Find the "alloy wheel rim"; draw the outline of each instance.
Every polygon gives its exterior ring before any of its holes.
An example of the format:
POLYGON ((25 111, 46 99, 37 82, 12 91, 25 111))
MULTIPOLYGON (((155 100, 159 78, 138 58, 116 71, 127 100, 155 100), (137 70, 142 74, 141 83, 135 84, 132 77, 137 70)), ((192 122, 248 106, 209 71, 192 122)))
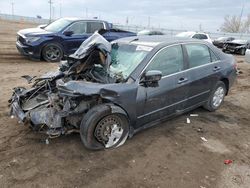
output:
POLYGON ((56 47, 54 46, 49 46, 47 50, 46 51, 46 57, 51 60, 55 60, 59 58, 61 54, 60 50, 56 47))
POLYGON ((223 100, 225 93, 224 88, 222 87, 218 87, 215 92, 213 97, 212 104, 213 102, 213 106, 218 107, 219 107, 223 100))

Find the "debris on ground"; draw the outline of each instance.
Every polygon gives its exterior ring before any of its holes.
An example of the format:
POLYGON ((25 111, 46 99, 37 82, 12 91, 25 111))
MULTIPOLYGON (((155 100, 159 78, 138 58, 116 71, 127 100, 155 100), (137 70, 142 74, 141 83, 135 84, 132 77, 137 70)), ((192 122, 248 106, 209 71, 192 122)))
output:
POLYGON ((201 139, 205 142, 209 141, 204 137, 201 137, 201 139))
POLYGON ((46 145, 49 145, 49 140, 48 137, 45 141, 46 145))
POLYGON ((191 117, 198 117, 200 115, 196 114, 190 114, 191 117))
POLYGON ((227 165, 232 163, 234 161, 230 160, 224 160, 224 164, 226 164, 227 165))
POLYGON ((187 119, 187 124, 190 124, 191 122, 191 121, 188 117, 187 119))
POLYGON ((200 127, 195 130, 200 133, 204 133, 204 130, 200 127))
POLYGON ((15 166, 17 163, 18 165, 18 163, 17 159, 14 159, 8 163, 7 167, 15 166))

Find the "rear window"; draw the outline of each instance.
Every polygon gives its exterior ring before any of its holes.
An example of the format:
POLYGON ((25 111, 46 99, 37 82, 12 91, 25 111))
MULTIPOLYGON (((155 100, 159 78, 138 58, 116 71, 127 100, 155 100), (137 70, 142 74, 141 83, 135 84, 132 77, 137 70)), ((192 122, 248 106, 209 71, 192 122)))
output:
POLYGON ((191 38, 200 39, 208 39, 208 37, 204 34, 196 34, 191 38))
POLYGON ((101 29, 104 29, 104 26, 102 22, 88 22, 87 31, 87 33, 95 33, 93 32, 97 31, 101 29))

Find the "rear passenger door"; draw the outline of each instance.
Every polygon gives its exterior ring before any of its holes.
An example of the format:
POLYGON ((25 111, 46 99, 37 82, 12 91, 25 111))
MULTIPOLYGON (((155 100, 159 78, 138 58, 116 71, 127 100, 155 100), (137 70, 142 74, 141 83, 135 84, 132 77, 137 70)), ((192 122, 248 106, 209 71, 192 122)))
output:
POLYGON ((88 34, 92 34, 96 31, 101 30, 99 29, 104 29, 104 23, 99 21, 88 21, 87 24, 87 32, 88 34))
POLYGON ((71 31, 74 33, 70 36, 64 36, 63 46, 67 49, 67 55, 73 54, 79 47, 82 43, 84 41, 91 35, 87 33, 87 22, 83 21, 77 21, 68 27, 65 31, 71 31))
POLYGON ((188 90, 187 86, 189 81, 186 78, 185 67, 183 53, 181 45, 176 45, 174 46, 164 48, 157 53, 151 60, 148 65, 144 73, 151 70, 157 70, 162 72, 162 78, 159 82, 159 85, 156 87, 147 87, 140 85, 138 89, 137 105, 137 118, 138 116, 137 124, 137 128, 151 121, 158 120, 171 115, 175 113, 184 108, 188 90))
POLYGON ((208 46, 204 44, 195 43, 193 44, 188 44, 184 45, 186 50, 188 62, 187 78, 190 80, 187 104, 188 107, 194 106, 207 100, 213 87, 220 77, 220 69, 221 69, 219 60, 213 52, 208 46))

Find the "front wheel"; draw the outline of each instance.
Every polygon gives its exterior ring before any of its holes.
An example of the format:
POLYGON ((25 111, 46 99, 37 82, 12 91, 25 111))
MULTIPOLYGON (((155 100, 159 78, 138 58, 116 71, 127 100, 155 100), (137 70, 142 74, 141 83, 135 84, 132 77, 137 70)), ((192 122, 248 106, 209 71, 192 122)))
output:
POLYGON ((80 133, 81 139, 87 149, 97 150, 107 148, 114 148, 119 146, 123 144, 126 140, 128 136, 129 130, 129 125, 128 120, 125 114, 112 112, 112 107, 105 105, 100 105, 92 108, 85 114, 80 126, 80 133))
POLYGON ((214 111, 218 109, 220 107, 224 100, 224 98, 226 94, 226 87, 224 83, 225 82, 219 81, 216 85, 214 90, 211 93, 207 102, 203 107, 209 111, 214 111))
POLYGON ((42 56, 45 61, 50 62, 58 62, 62 59, 63 55, 63 52, 61 46, 55 43, 51 43, 47 44, 43 49, 42 52, 42 56))

